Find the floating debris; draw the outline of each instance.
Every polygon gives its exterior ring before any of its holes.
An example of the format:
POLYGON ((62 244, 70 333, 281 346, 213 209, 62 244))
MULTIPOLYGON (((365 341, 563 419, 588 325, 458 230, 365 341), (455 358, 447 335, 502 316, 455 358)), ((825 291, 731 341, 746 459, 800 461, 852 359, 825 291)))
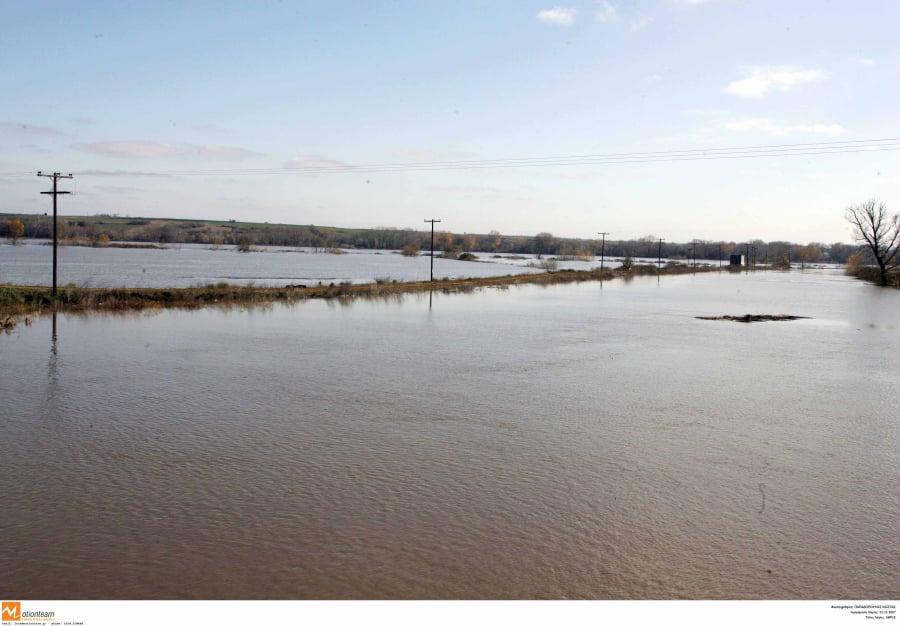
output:
POLYGON ((735 316, 729 315, 710 317, 699 316, 695 319, 719 321, 732 321, 745 323, 769 321, 788 321, 802 319, 811 319, 803 316, 785 315, 783 314, 775 315, 745 314, 747 315, 735 316))

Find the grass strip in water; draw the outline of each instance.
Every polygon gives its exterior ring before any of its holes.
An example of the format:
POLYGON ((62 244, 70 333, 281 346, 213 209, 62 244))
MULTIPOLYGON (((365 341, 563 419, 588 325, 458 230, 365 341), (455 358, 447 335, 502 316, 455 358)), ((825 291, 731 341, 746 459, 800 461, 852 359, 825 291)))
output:
MULTIPOLYGON (((53 312, 128 311, 150 308, 199 308, 203 306, 297 302, 309 299, 343 299, 389 297, 410 293, 434 291, 448 293, 468 291, 478 288, 524 284, 554 284, 606 280, 642 275, 656 275, 658 270, 653 266, 633 266, 630 270, 593 270, 581 271, 569 270, 477 278, 446 279, 433 281, 398 282, 380 278, 374 283, 353 284, 348 282, 338 284, 290 285, 277 287, 243 286, 220 283, 188 288, 97 288, 69 285, 59 288, 54 298, 50 288, 41 286, 0 286, 0 319, 10 316, 37 315, 53 312)), ((668 266, 658 272, 665 275, 715 271, 713 267, 690 268, 685 266, 668 266)))

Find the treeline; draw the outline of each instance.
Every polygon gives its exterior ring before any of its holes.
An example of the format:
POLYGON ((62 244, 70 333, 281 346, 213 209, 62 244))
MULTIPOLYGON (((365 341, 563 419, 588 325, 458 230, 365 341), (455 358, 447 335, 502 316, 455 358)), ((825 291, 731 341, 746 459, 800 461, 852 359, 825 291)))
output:
MULTIPOLYGON (((383 227, 367 229, 353 229, 319 226, 217 221, 160 219, 97 215, 60 217, 57 225, 60 241, 68 244, 102 246, 117 241, 164 245, 185 243, 246 248, 254 246, 312 247, 318 249, 346 248, 403 250, 408 254, 431 249, 431 235, 429 231, 383 227)), ((493 231, 486 234, 460 234, 440 230, 435 233, 435 250, 448 255, 470 252, 505 254, 532 254, 563 259, 593 258, 600 254, 602 246, 607 256, 656 258, 660 253, 666 259, 709 261, 728 260, 731 254, 744 254, 755 264, 845 263, 860 248, 856 245, 815 243, 804 245, 783 241, 766 242, 759 240, 747 242, 696 240, 689 242, 661 242, 653 235, 631 240, 609 240, 564 238, 545 232, 530 236, 512 236, 493 231)), ((52 218, 46 215, 0 214, 0 236, 7 239, 30 238, 52 238, 52 218)))

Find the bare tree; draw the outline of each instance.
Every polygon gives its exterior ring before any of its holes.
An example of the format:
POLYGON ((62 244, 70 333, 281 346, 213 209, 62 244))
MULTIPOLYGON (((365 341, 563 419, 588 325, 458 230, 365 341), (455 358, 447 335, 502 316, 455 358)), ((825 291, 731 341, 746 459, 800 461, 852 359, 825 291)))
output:
POLYGON ((872 199, 859 204, 848 207, 846 211, 846 220, 854 226, 856 239, 868 247, 879 269, 881 286, 888 285, 888 271, 898 266, 900 247, 900 214, 889 215, 885 204, 872 199))

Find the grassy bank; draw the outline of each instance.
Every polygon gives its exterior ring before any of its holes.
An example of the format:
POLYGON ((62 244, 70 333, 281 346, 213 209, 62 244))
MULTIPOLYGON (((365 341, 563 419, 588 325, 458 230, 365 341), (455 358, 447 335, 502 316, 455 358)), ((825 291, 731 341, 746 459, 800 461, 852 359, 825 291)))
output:
MULTIPOLYGON (((636 266, 628 270, 562 271, 480 278, 469 278, 437 281, 397 282, 381 279, 374 283, 356 284, 347 283, 309 286, 298 285, 277 287, 239 286, 221 283, 189 288, 91 288, 69 285, 59 289, 55 299, 48 287, 26 286, 0 286, 0 319, 9 316, 37 315, 54 311, 65 312, 96 311, 124 311, 151 308, 185 308, 190 309, 214 305, 259 304, 277 302, 296 302, 309 299, 390 297, 408 293, 433 291, 444 292, 469 291, 477 288, 525 284, 561 284, 577 282, 607 280, 644 275, 656 275, 657 271, 654 266, 636 266)), ((694 269, 684 266, 672 266, 661 269, 661 275, 715 271, 719 268, 707 267, 694 269)))
MULTIPOLYGON (((877 267, 865 266, 860 267, 848 267, 846 274, 855 278, 867 281, 877 285, 881 285, 881 278, 880 273, 877 267)), ((888 271, 887 276, 887 287, 900 288, 900 268, 895 268, 888 271)))

